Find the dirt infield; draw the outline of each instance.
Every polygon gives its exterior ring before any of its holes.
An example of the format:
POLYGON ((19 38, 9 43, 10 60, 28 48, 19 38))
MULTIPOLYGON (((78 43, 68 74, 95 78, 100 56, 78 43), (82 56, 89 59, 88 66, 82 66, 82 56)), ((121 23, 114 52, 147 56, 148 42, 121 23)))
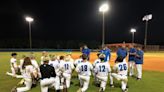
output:
MULTIPOLYGON (((157 71, 164 72, 164 53, 145 53, 144 58, 144 63, 143 68, 144 70, 157 71)), ((112 53, 111 60, 110 59, 110 64, 113 65, 116 58, 116 54, 114 53, 112 53)), ((90 60, 92 62, 97 58, 96 53, 91 53, 90 60)), ((79 57, 80 54, 72 54, 73 58, 75 58, 75 59, 79 57)))

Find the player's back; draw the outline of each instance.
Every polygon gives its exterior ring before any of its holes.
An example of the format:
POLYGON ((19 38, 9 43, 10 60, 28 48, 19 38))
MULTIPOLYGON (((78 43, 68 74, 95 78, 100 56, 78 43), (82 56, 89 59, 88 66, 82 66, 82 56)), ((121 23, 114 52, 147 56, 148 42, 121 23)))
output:
POLYGON ((114 66, 114 70, 116 70, 118 74, 123 75, 127 75, 128 71, 128 66, 127 62, 119 62, 114 66))
POLYGON ((32 74, 34 70, 34 66, 32 65, 29 65, 25 66, 25 68, 23 70, 22 74, 24 78, 31 78, 31 72, 32 74))
POLYGON ((56 61, 49 61, 49 65, 53 66, 55 70, 56 69, 59 68, 59 64, 58 60, 54 60, 56 61))
POLYGON ((107 77, 109 72, 111 72, 111 70, 110 66, 108 62, 102 62, 97 64, 96 63, 95 72, 96 72, 98 76, 107 77))
POLYGON ((91 75, 91 71, 93 68, 92 64, 91 63, 87 61, 88 62, 82 62, 77 66, 76 71, 78 71, 80 75, 86 76, 90 76, 91 75))
POLYGON ((17 59, 13 58, 11 58, 10 61, 10 65, 11 67, 15 66, 13 67, 17 67, 17 61, 16 63, 17 59), (13 66, 12 66, 12 65, 13 65, 13 66))
POLYGON ((72 61, 65 61, 67 62, 63 62, 60 64, 60 68, 64 71, 62 72, 70 74, 72 73, 72 69, 74 69, 74 66, 72 61))
POLYGON ((94 68, 96 65, 97 64, 101 62, 101 60, 100 59, 96 59, 93 64, 94 68))
POLYGON ((36 68, 39 68, 39 66, 36 60, 35 59, 31 59, 31 61, 32 65, 36 68))
POLYGON ((78 59, 76 59, 74 63, 75 67, 76 66, 82 62, 82 59, 80 58, 78 59))

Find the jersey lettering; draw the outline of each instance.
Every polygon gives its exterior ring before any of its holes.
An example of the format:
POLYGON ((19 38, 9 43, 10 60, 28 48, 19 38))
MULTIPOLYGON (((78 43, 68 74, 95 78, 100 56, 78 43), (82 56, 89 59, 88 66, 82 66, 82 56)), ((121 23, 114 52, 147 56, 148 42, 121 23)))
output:
POLYGON ((99 71, 101 72, 105 72, 105 65, 101 65, 103 66, 99 66, 100 71, 99 69, 99 71))
POLYGON ((69 65, 67 64, 64 65, 66 70, 70 69, 69 68, 69 65))
POLYGON ((83 71, 87 71, 88 69, 87 70, 87 65, 83 65, 81 66, 82 70, 83 71))
POLYGON ((119 68, 120 71, 127 70, 127 68, 126 64, 121 64, 120 63, 119 68))

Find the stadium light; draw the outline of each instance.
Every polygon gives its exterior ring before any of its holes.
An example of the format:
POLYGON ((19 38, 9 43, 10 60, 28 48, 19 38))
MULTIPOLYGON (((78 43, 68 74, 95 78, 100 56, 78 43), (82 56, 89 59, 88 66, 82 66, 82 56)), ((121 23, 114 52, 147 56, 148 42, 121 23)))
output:
POLYGON ((28 17, 25 18, 27 22, 33 22, 34 19, 30 17, 26 16, 28 17))
POLYGON ((146 50, 147 40, 147 35, 148 25, 148 21, 152 19, 152 14, 148 14, 150 15, 146 15, 141 19, 146 22, 145 25, 145 32, 144 45, 144 46, 146 50))
POLYGON ((134 34, 136 31, 137 30, 133 28, 129 31, 132 33, 132 43, 134 43, 134 34))
POLYGON ((29 37, 30 49, 32 49, 32 43, 31 30, 31 23, 35 20, 31 17, 27 16, 26 18, 25 16, 25 20, 29 23, 29 37))
POLYGON ((109 9, 109 5, 106 3, 102 4, 99 8, 99 12, 102 12, 103 23, 102 24, 102 48, 104 46, 105 42, 105 11, 106 13, 109 9))
POLYGON ((99 9, 100 12, 107 12, 109 10, 109 6, 106 2, 105 4, 101 5, 99 9))

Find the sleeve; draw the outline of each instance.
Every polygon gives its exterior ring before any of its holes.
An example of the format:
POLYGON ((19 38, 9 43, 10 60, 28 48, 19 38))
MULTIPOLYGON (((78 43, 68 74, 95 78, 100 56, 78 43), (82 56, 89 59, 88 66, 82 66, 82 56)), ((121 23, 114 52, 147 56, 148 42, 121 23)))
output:
POLYGON ((120 54, 119 49, 118 49, 116 54, 117 56, 117 58, 120 54))
POLYGON ((91 63, 89 63, 90 69, 93 70, 93 67, 91 63))
POLYGON ((74 69, 75 68, 73 62, 71 62, 71 69, 74 69))
POLYGON ((111 71, 111 69, 109 64, 107 64, 108 72, 109 74, 111 71))
POLYGON ((98 73, 98 66, 96 65, 94 69, 94 72, 97 73, 98 73))
POLYGON ((126 53, 124 54, 126 54, 125 58, 128 54, 128 50, 125 49, 126 53))
POLYGON ((14 59, 11 59, 10 62, 11 63, 13 64, 15 61, 14 59))
POLYGON ((74 65, 77 65, 78 60, 77 58, 74 62, 74 65))
POLYGON ((33 62, 35 68, 37 68, 38 70, 39 66, 36 60, 33 62))
POLYGON ((96 63, 97 61, 96 59, 93 63, 93 67, 96 67, 96 63))
POLYGON ((79 73, 80 72, 79 68, 79 64, 78 64, 75 70, 75 71, 79 73))
POLYGON ((52 77, 56 77, 55 69, 51 66, 50 66, 52 70, 52 72, 51 70, 52 77))
POLYGON ((109 48, 109 61, 111 57, 111 52, 109 48))

